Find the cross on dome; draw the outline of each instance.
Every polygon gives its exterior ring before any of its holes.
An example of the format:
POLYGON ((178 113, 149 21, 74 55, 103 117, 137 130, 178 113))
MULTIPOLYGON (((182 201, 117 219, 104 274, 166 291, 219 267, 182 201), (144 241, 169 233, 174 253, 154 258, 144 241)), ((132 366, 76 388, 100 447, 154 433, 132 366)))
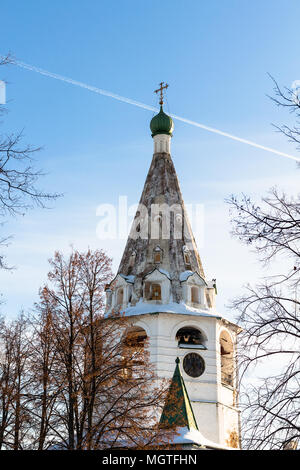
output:
POLYGON ((162 82, 159 84, 160 86, 156 91, 155 89, 154 93, 160 93, 160 99, 159 103, 162 107, 163 103, 163 91, 167 89, 170 86, 166 83, 164 86, 164 82, 162 82))

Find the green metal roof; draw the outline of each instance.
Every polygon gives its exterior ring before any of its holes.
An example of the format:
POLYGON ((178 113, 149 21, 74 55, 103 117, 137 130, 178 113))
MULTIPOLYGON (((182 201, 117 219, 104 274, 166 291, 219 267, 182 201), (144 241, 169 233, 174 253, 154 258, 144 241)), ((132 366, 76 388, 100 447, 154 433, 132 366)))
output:
POLYGON ((198 428, 186 387, 180 371, 179 363, 180 361, 177 356, 175 371, 171 382, 166 400, 160 420, 160 426, 164 428, 183 427, 187 427, 189 430, 194 429, 198 430, 198 428))
POLYGON ((172 134, 174 127, 173 121, 171 117, 164 113, 162 105, 160 107, 160 112, 152 118, 151 122, 150 123, 150 127, 152 135, 152 137, 159 134, 166 134, 172 136, 172 134))

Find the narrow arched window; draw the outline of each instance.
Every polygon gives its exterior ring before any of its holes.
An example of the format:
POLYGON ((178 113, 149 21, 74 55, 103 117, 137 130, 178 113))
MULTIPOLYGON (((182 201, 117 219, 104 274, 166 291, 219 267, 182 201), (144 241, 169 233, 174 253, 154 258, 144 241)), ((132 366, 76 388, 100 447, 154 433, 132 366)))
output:
POLYGON ((151 291, 151 300, 161 300, 161 288, 160 284, 154 284, 153 282, 151 291))
POLYGON ((154 263, 161 263, 162 261, 162 250, 158 244, 154 249, 154 263))
POLYGON ((188 253, 184 253, 185 264, 189 265, 190 263, 190 257, 188 253))
POLYGON ((123 288, 119 288, 117 292, 117 305, 119 305, 123 304, 123 300, 124 294, 123 288))
POLYGON ((229 334, 225 331, 223 331, 220 336, 220 345, 221 367, 221 381, 223 384, 233 386, 234 384, 234 361, 233 354, 234 352, 233 343, 229 334))
POLYGON ((135 261, 136 257, 136 253, 134 252, 132 252, 130 256, 129 262, 129 266, 132 267, 134 266, 135 261))
POLYGON ((191 288, 191 302, 194 303, 200 303, 200 291, 199 287, 194 286, 192 287, 191 288))
POLYGON ((157 300, 157 301, 161 300, 161 285, 157 283, 147 282, 145 282, 144 292, 144 296, 146 300, 157 300))
POLYGON ((191 263, 189 250, 185 245, 183 248, 184 261, 187 268, 190 268, 191 263))
POLYGON ((111 307, 112 301, 112 290, 110 288, 106 288, 106 309, 109 309, 111 307))

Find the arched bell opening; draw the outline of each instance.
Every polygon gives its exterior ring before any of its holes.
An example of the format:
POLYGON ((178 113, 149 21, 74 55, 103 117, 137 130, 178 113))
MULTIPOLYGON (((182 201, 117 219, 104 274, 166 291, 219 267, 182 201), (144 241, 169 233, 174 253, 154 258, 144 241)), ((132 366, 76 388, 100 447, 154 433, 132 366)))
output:
POLYGON ((220 335, 219 341, 221 361, 221 382, 225 385, 234 386, 234 348, 233 343, 231 337, 228 332, 222 331, 220 335))
POLYGON ((143 366, 145 362, 145 351, 147 343, 147 335, 146 331, 142 328, 138 326, 133 326, 126 331, 123 337, 122 342, 123 347, 122 350, 122 355, 124 367, 123 368, 123 377, 130 378, 134 373, 134 371, 143 366))
POLYGON ((188 349, 203 349, 203 350, 207 349, 206 344, 207 340, 205 336, 198 328, 192 327, 187 326, 179 329, 176 335, 176 339, 178 342, 178 347, 188 349))

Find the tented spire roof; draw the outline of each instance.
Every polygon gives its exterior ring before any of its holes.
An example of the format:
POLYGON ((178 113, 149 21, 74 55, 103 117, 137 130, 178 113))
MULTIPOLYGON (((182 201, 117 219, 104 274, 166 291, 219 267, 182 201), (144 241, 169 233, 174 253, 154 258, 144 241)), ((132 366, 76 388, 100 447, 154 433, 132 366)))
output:
POLYGON ((179 364, 180 361, 178 357, 176 360, 176 365, 174 373, 160 420, 160 426, 167 428, 174 428, 178 427, 190 430, 194 429, 198 430, 197 424, 183 378, 180 371, 179 364))
POLYGON ((186 271, 196 272, 204 279, 204 272, 190 225, 188 219, 175 169, 170 154, 165 152, 154 153, 138 208, 117 274, 135 276, 134 288, 137 300, 142 296, 140 291, 143 277, 157 267, 169 273, 172 283, 172 301, 180 302, 179 290, 181 274, 186 271), (161 255, 160 258, 155 256, 159 251, 161 255))

